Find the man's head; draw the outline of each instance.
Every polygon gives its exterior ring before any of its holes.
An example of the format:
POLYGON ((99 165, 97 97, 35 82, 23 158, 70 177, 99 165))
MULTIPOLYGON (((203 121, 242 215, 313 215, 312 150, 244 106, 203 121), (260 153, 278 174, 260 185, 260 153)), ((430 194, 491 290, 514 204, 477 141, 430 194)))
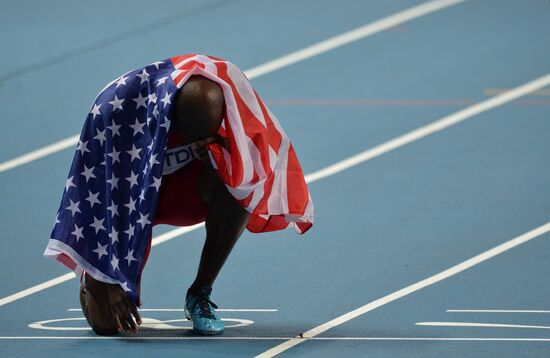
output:
POLYGON ((191 76, 183 86, 176 97, 175 105, 173 109, 171 126, 175 133, 192 141, 203 139, 215 135, 221 125, 224 107, 224 100, 223 93, 218 84, 202 76, 191 76))

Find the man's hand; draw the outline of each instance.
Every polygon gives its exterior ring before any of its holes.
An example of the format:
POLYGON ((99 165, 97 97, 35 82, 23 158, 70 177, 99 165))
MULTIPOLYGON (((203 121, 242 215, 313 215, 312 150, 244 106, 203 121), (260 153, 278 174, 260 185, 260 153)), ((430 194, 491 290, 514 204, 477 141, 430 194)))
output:
POLYGON ((124 331, 135 333, 138 331, 138 325, 141 325, 142 321, 136 306, 131 302, 122 288, 118 285, 108 285, 107 292, 108 300, 116 326, 119 332, 124 331))

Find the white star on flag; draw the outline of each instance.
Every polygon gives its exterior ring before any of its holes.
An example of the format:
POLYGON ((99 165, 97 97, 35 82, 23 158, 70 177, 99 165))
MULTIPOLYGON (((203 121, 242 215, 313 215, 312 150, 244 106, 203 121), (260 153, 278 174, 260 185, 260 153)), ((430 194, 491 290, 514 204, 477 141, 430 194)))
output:
POLYGON ((139 196, 140 201, 143 200, 145 200, 145 190, 146 189, 142 188, 139 196))
POLYGON ((92 251, 98 254, 98 260, 100 260, 104 255, 107 256, 108 254, 106 249, 108 246, 108 244, 102 245, 98 242, 98 247, 92 251))
POLYGON ((159 68, 159 65, 163 64, 163 62, 159 61, 157 61, 152 63, 149 65, 154 65, 158 71, 159 68))
POLYGON ((116 151, 114 147, 112 152, 107 154, 108 156, 112 158, 112 163, 120 162, 119 156, 121 152, 116 151))
POLYGON ((124 282, 120 284, 121 288, 126 292, 130 292, 132 291, 128 286, 127 282, 124 282))
POLYGON ((59 217, 59 213, 57 213, 55 218, 54 225, 54 226, 59 223, 60 223, 59 217))
POLYGON ((147 107, 146 101, 148 100, 148 96, 145 96, 145 97, 141 95, 141 92, 138 92, 138 97, 132 98, 132 100, 136 102, 136 109, 138 109, 143 106, 144 108, 148 108, 147 107))
POLYGON ((69 207, 64 208, 71 211, 72 216, 73 218, 76 212, 81 213, 80 208, 79 210, 79 205, 80 201, 73 202, 72 199, 69 199, 70 203, 69 207))
POLYGON ((111 213, 111 217, 115 217, 113 216, 118 215, 118 205, 115 205, 114 201, 112 199, 111 202, 111 206, 107 207, 107 208, 111 213))
POLYGON ((167 92, 166 92, 164 97, 161 100, 162 103, 163 101, 164 106, 168 106, 166 105, 171 104, 171 100, 170 99, 171 94, 167 92))
POLYGON ((148 220, 149 214, 145 215, 144 215, 140 213, 140 217, 136 222, 140 224, 143 230, 143 227, 144 229, 146 225, 151 224, 151 221, 148 220))
POLYGON ((108 103, 112 105, 113 109, 112 110, 113 112, 118 109, 123 110, 122 103, 126 100, 123 98, 124 99, 119 99, 116 94, 113 100, 114 101, 109 101, 108 103))
POLYGON ((124 76, 122 76, 115 82, 116 84, 116 88, 117 88, 122 85, 126 85, 126 80, 129 78, 127 77, 123 75, 124 76))
POLYGON ((153 108, 153 110, 152 114, 155 119, 157 119, 159 112, 156 104, 153 108))
POLYGON ((99 201, 98 197, 100 193, 98 192, 94 194, 89 189, 89 196, 85 199, 90 202, 91 209, 96 204, 101 204, 100 199, 99 201))
POLYGON ((118 184, 119 178, 117 178, 113 171, 111 178, 111 179, 106 180, 111 186, 111 190, 116 189, 114 188, 118 189, 118 184))
POLYGON ((157 192, 159 191, 161 184, 161 177, 158 178, 154 177, 153 178, 153 183, 149 186, 155 188, 157 192))
POLYGON ((130 189, 132 189, 134 185, 138 186, 138 180, 137 180, 139 175, 134 174, 134 173, 135 172, 131 171, 130 177, 125 178, 126 180, 130 182, 130 189))
POLYGON ((118 267, 119 263, 119 260, 114 254, 112 255, 111 264, 114 272, 115 271, 120 268, 118 267))
POLYGON ((149 160, 149 166, 151 167, 156 164, 160 164, 160 163, 157 159, 157 154, 153 154, 153 156, 152 154, 149 160))
POLYGON ((73 180, 74 176, 72 176, 68 178, 65 185, 65 190, 67 191, 72 187, 76 187, 76 186, 73 182, 73 180))
POLYGON ((100 130, 96 128, 96 131, 97 135, 93 137, 95 139, 99 141, 101 146, 102 145, 106 139, 105 134, 105 130, 101 131, 100 130))
POLYGON ((77 148, 81 153, 81 155, 82 155, 87 152, 91 152, 90 151, 87 147, 87 145, 88 141, 83 142, 79 140, 77 148))
POLYGON ((80 238, 83 238, 84 236, 82 232, 83 231, 83 227, 78 227, 75 223, 74 227, 74 231, 70 233, 75 236, 77 241, 78 242, 80 238))
POLYGON ((156 103, 157 99, 157 97, 156 93, 152 92, 154 93, 148 95, 149 101, 153 103, 156 103))
POLYGON ((136 117, 135 123, 133 125, 129 125, 133 130, 133 136, 135 136, 139 133, 144 134, 143 128, 145 125, 145 123, 141 123, 136 117))
POLYGON ((119 130, 121 126, 122 125, 117 125, 113 119, 112 125, 106 127, 111 131, 112 135, 112 137, 117 136, 115 135, 121 136, 119 130))
POLYGON ((165 84, 165 81, 170 77, 166 76, 165 77, 161 77, 161 78, 157 80, 157 86, 162 85, 160 84, 165 84))
POLYGON ((133 250, 129 250, 127 255, 124 259, 128 261, 128 266, 130 266, 132 262, 133 261, 137 261, 137 259, 133 256, 134 250, 132 249, 133 250))
POLYGON ((139 154, 140 153, 142 149, 140 148, 136 148, 134 143, 133 145, 132 143, 132 150, 128 151, 126 151, 131 157, 130 162, 131 162, 135 159, 136 159, 140 160, 141 158, 139 154))
POLYGON ((84 166, 84 171, 80 173, 82 174, 81 175, 85 176, 86 180, 86 183, 88 183, 89 179, 92 178, 96 178, 96 177, 93 173, 93 171, 95 167, 88 168, 85 164, 84 166))
POLYGON ((160 127, 164 127, 166 130, 167 131, 168 131, 171 123, 171 122, 165 115, 164 120, 164 121, 160 126, 160 127))
POLYGON ((98 104, 94 104, 92 110, 91 108, 90 114, 93 114, 93 118, 91 118, 95 120, 95 118, 97 115, 101 115, 100 108, 102 104, 100 102, 99 106, 98 104))
POLYGON ((124 204, 129 210, 129 215, 134 211, 136 210, 135 203, 136 205, 136 200, 133 200, 130 196, 129 200, 130 200, 128 204, 124 204))
POLYGON ((139 74, 137 74, 135 75, 141 79, 140 84, 142 84, 147 81, 148 81, 149 75, 145 69, 143 69, 143 71, 139 74))
POLYGON ((111 239, 111 243, 114 244, 114 243, 119 241, 119 232, 112 228, 112 230, 109 236, 111 239))
POLYGON ((130 224, 129 223, 129 227, 128 230, 124 231, 124 234, 125 232, 128 236, 130 241, 134 235, 135 233, 135 226, 130 224))
POLYGON ((105 219, 100 219, 102 220, 97 219, 94 215, 94 222, 88 226, 95 228, 94 229, 96 234, 100 231, 98 230, 106 230, 106 229, 103 224, 103 223, 105 219))

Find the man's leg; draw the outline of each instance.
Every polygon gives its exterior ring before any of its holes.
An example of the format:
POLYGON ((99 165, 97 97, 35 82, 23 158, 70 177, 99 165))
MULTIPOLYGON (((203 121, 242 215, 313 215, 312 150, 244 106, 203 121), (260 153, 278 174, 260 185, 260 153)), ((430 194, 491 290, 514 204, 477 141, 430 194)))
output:
POLYGON ((238 239, 246 227, 249 217, 249 213, 240 206, 224 186, 214 169, 207 164, 204 169, 201 179, 201 197, 208 207, 208 211, 206 219, 206 237, 196 278, 188 291, 196 293, 199 288, 211 288, 216 278, 238 239))

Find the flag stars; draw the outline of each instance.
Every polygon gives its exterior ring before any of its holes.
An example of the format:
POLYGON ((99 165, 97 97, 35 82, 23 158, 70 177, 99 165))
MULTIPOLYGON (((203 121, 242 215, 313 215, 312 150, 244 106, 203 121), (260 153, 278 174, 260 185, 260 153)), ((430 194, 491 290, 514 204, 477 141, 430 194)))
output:
POLYGON ((111 263, 113 270, 113 272, 119 269, 119 259, 113 254, 111 259, 111 263))
POLYGON ((133 200, 130 196, 129 201, 129 203, 128 204, 124 204, 129 210, 129 216, 133 211, 137 211, 136 210, 135 204, 136 206, 136 200, 133 200))
POLYGON ((128 266, 130 266, 132 262, 133 261, 137 261, 137 259, 133 256, 134 250, 132 249, 133 250, 129 250, 127 255, 124 259, 128 262, 128 266))
POLYGON ((86 183, 88 183, 89 179, 92 178, 96 178, 96 177, 93 173, 93 171, 95 167, 88 168, 85 164, 84 167, 84 171, 80 173, 86 178, 86 183))
POLYGON ((96 234, 100 231, 98 230, 106 230, 106 229, 103 224, 103 223, 105 219, 100 219, 102 220, 97 219, 94 215, 94 222, 88 226, 95 228, 94 229, 96 234))
POLYGON ((165 84, 165 82, 169 77, 167 76, 165 76, 157 80, 157 86, 162 85, 160 84, 165 84))
POLYGON ((144 215, 140 213, 140 217, 136 222, 140 224, 143 230, 143 227, 144 229, 146 225, 151 224, 151 221, 149 221, 149 214, 145 215, 144 215))
POLYGON ((95 117, 98 115, 101 115, 100 108, 102 104, 100 102, 99 106, 98 104, 94 104, 92 110, 91 108, 90 114, 94 115, 93 116, 92 120, 93 118, 95 121, 95 117))
POLYGON ((92 208, 93 208, 95 204, 101 204, 100 199, 99 201, 98 197, 100 193, 98 192, 94 194, 93 192, 89 190, 89 196, 85 199, 90 202, 91 209, 92 208))
POLYGON ((96 128, 96 131, 97 135, 92 138, 95 139, 99 141, 101 146, 102 146, 106 139, 105 132, 105 130, 101 131, 100 130, 96 128))
POLYGON ((149 77, 149 75, 145 69, 142 69, 144 70, 140 73, 135 75, 140 78, 140 85, 148 81, 149 77))
POLYGON ((64 209, 69 210, 70 210, 72 215, 73 218, 76 212, 81 213, 81 209, 80 211, 79 206, 80 201, 73 202, 72 199, 69 199, 70 203, 70 205, 64 209))
POLYGON ((59 215, 59 211, 56 215, 54 223, 54 226, 58 224, 59 222, 60 224, 59 215))
POLYGON ((111 233, 110 232, 109 236, 111 240, 112 245, 113 244, 119 241, 119 232, 112 228, 111 233))
POLYGON ((121 288, 126 292, 130 292, 132 291, 128 286, 127 282, 122 282, 124 283, 120 283, 121 288))
POLYGON ((133 125, 129 125, 133 130, 133 136, 135 136, 139 133, 144 134, 143 128, 145 125, 145 123, 141 123, 136 117, 134 124, 133 125))
POLYGON ((149 165, 151 168, 156 164, 160 164, 160 163, 157 159, 157 155, 159 154, 153 154, 149 159, 149 165))
POLYGON ((164 62, 158 61, 156 62, 154 62, 149 65, 154 65, 158 71, 159 68, 159 64, 160 65, 164 64, 164 62))
POLYGON ((166 92, 164 97, 161 100, 161 101, 164 105, 165 107, 170 104, 171 104, 171 99, 170 101, 171 94, 168 92, 166 92))
POLYGON ((122 103, 126 100, 124 99, 119 99, 116 94, 113 100, 114 101, 109 101, 108 103, 112 105, 113 109, 112 110, 113 112, 119 109, 122 111, 123 110, 122 103))
POLYGON ((74 235, 76 238, 77 243, 81 237, 82 239, 84 236, 82 232, 83 231, 83 227, 78 227, 75 223, 74 227, 74 231, 70 233, 72 234, 70 235, 74 235))
POLYGON ((112 163, 120 162, 120 158, 119 157, 121 152, 115 150, 115 148, 113 148, 112 152, 107 154, 108 156, 112 158, 112 163))
POLYGON ((153 183, 149 186, 155 188, 158 193, 159 190, 161 185, 162 177, 157 178, 153 177, 153 183))
POLYGON ((152 114, 155 119, 157 119, 157 118, 159 114, 159 112, 156 104, 153 108, 153 110, 152 114))
POLYGON ((108 244, 102 245, 98 241, 98 246, 96 249, 92 250, 93 252, 98 254, 98 260, 101 260, 102 256, 108 256, 107 250, 108 244))
POLYGON ((118 215, 118 205, 115 205, 115 204, 113 200, 111 200, 111 205, 108 207, 107 208, 111 213, 111 217, 115 217, 113 216, 118 215))
POLYGON ((138 154, 140 153, 142 149, 140 148, 136 148, 134 144, 132 144, 132 150, 128 151, 126 151, 131 157, 130 161, 132 162, 135 159, 141 159, 140 155, 138 154))
POLYGON ((156 93, 152 92, 154 93, 148 95, 148 98, 150 102, 155 103, 157 102, 157 97, 156 93))
POLYGON ((76 187, 76 186, 73 182, 73 180, 74 176, 72 176, 68 178, 65 185, 65 190, 67 191, 72 187, 76 187))
POLYGON ((122 125, 117 125, 113 119, 112 125, 107 127, 111 132, 112 137, 115 137, 116 135, 121 136, 119 130, 121 126, 122 125))
POLYGON ((130 177, 125 178, 130 184, 130 189, 131 189, 136 185, 137 187, 138 183, 138 175, 136 175, 132 170, 130 176, 130 177))
POLYGON ((166 130, 167 132, 169 129, 171 121, 165 116, 164 118, 164 122, 160 125, 160 127, 164 127, 166 130))
POLYGON ((147 106, 146 101, 147 101, 149 97, 147 96, 145 96, 145 97, 141 95, 141 92, 138 92, 138 97, 134 98, 131 99, 135 102, 136 102, 136 109, 138 109, 141 107, 147 108, 147 106))
MULTIPOLYGON (((118 189, 118 184, 119 178, 117 178, 112 172, 111 179, 106 180, 111 186, 111 190, 118 189)), ((117 157, 118 159, 118 156, 117 157)))
POLYGON ((132 239, 135 233, 135 226, 130 224, 128 230, 124 231, 124 234, 125 232, 128 236, 130 241, 130 239, 132 239))
POLYGON ((84 153, 89 152, 91 151, 87 148, 87 145, 88 141, 83 142, 79 140, 79 142, 77 148, 81 153, 81 155, 84 155, 84 153))
POLYGON ((129 78, 124 75, 122 76, 115 82, 116 84, 116 88, 117 88, 122 85, 126 85, 126 80, 129 78))

